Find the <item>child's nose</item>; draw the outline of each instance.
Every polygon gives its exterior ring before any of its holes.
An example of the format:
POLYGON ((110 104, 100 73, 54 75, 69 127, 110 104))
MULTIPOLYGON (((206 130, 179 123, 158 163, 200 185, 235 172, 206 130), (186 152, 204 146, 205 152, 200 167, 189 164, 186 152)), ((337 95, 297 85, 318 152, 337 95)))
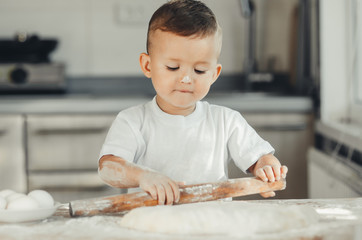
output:
POLYGON ((191 78, 188 76, 184 76, 182 80, 181 79, 181 83, 185 83, 186 84, 191 83, 191 78))

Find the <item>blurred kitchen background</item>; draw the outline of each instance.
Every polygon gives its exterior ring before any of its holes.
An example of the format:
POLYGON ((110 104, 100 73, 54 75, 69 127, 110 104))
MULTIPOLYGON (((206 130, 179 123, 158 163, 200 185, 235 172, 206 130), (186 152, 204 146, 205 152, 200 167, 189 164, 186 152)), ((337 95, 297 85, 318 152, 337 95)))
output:
MULTIPOLYGON (((63 202, 76 199, 117 194, 121 190, 110 188, 101 182, 97 174, 97 162, 99 151, 109 127, 118 112, 128 107, 148 101, 155 95, 150 80, 143 76, 138 64, 139 54, 145 51, 148 21, 153 13, 166 0, 51 0, 0 0, 0 189, 8 188, 25 192, 35 189, 49 190, 57 201, 63 202)), ((360 125, 362 118, 362 90, 359 69, 362 46, 358 48, 360 20, 357 13, 362 13, 360 0, 204 0, 206 4, 214 11, 223 30, 223 46, 220 62, 223 66, 222 74, 205 100, 238 110, 259 133, 275 147, 277 157, 289 167, 286 190, 277 194, 277 198, 353 197, 362 195, 362 135, 360 125)), ((246 177, 231 162, 228 169, 230 177, 246 177)), ((242 199, 259 199, 254 196, 242 199)))

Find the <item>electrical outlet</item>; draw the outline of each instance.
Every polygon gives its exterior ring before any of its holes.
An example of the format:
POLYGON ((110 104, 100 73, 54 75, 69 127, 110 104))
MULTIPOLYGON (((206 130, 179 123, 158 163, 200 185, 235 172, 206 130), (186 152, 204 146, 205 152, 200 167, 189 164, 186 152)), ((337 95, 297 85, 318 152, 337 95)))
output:
POLYGON ((148 1, 140 0, 122 0, 117 2, 116 9, 116 19, 118 23, 123 25, 134 24, 147 24, 151 15, 152 15, 152 10, 154 9, 150 9, 147 4, 148 1))

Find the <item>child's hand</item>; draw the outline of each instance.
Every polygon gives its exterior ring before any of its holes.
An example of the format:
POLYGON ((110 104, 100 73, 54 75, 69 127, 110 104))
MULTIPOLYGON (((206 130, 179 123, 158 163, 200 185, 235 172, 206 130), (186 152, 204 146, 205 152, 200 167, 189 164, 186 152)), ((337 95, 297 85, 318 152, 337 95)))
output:
MULTIPOLYGON (((262 181, 267 182, 267 181, 274 182, 275 180, 279 181, 282 178, 286 178, 287 173, 289 169, 285 166, 281 166, 281 165, 279 161, 273 154, 268 154, 263 156, 253 165, 248 170, 254 174, 254 176, 259 177, 262 181)), ((261 193, 260 195, 266 198, 275 196, 275 192, 269 192, 265 193, 261 193)))
POLYGON ((158 173, 154 172, 147 171, 140 175, 139 184, 140 188, 149 193, 153 199, 158 200, 158 205, 163 205, 165 204, 170 205, 178 202, 180 197, 180 193, 178 185, 168 177, 158 173))
POLYGON ((255 174, 256 177, 258 177, 265 182, 269 181, 271 182, 278 181, 282 178, 286 178, 286 175, 288 171, 288 168, 285 166, 280 166, 280 164, 275 164, 277 165, 266 165, 260 168, 256 169, 255 174))
MULTIPOLYGON (((273 165, 266 165, 255 170, 255 176, 260 178, 262 181, 267 182, 267 181, 271 182, 278 181, 282 178, 286 178, 287 173, 289 169, 285 166, 280 166, 280 164, 277 164, 273 165)), ((275 195, 275 192, 268 192, 264 193, 259 194, 265 198, 272 197, 276 196, 275 195)))

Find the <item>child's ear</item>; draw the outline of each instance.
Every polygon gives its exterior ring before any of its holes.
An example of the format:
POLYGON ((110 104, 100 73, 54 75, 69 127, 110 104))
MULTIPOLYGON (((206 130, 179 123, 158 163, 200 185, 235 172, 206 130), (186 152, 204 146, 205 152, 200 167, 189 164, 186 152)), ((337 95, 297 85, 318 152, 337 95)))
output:
POLYGON ((139 60, 141 68, 141 69, 146 77, 149 78, 151 78, 151 74, 150 61, 150 57, 149 55, 145 53, 141 53, 140 56, 139 60))
POLYGON ((222 69, 222 65, 221 64, 217 64, 216 69, 216 70, 213 75, 213 79, 212 84, 217 80, 220 74, 222 69))

